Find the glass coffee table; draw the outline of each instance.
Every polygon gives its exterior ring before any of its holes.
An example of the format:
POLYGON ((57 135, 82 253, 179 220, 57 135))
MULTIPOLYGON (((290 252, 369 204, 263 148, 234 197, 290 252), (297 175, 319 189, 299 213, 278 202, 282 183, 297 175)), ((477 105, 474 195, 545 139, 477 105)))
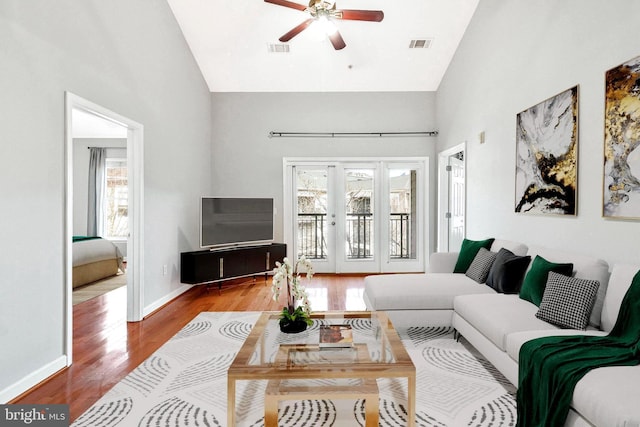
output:
POLYGON ((266 312, 261 315, 228 369, 227 411, 229 427, 235 426, 236 410, 236 382, 242 380, 268 380, 265 398, 265 427, 277 426, 277 400, 319 399, 324 398, 346 398, 350 395, 365 396, 366 425, 378 425, 378 403, 376 378, 407 378, 407 426, 415 427, 415 407, 416 369, 391 322, 384 312, 363 312, 320 312, 312 314, 313 324, 306 331, 296 334, 284 334, 278 328, 279 312, 266 312), (348 386, 316 387, 312 383, 296 388, 285 388, 284 381, 322 379, 341 378, 362 380, 362 386, 356 389, 348 386), (321 325, 346 325, 351 337, 346 344, 331 344, 321 347, 319 342, 321 325))

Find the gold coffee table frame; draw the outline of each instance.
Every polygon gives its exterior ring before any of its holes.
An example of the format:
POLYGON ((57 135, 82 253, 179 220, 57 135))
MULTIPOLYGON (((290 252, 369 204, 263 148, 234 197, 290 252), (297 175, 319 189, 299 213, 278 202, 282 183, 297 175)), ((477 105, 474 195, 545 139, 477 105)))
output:
MULTIPOLYGON (((407 414, 409 427, 415 427, 415 405, 416 371, 414 366, 390 320, 384 312, 366 312, 319 312, 311 314, 315 323, 336 324, 343 323, 344 319, 370 319, 372 331, 365 343, 369 347, 370 357, 358 357, 356 351, 353 359, 343 360, 340 351, 348 352, 352 350, 320 350, 318 345, 319 333, 314 327, 300 334, 287 335, 287 346, 293 344, 320 355, 326 355, 325 360, 316 360, 312 358, 296 363, 284 362, 276 356, 281 353, 278 345, 273 343, 277 334, 281 334, 277 327, 280 312, 266 312, 261 315, 228 369, 227 412, 229 427, 235 426, 236 382, 240 380, 272 380, 346 378, 361 379, 365 381, 380 378, 407 378, 407 414), (332 355, 337 355, 334 361, 332 355)), ((357 329, 354 327, 354 344, 361 344, 357 329)))

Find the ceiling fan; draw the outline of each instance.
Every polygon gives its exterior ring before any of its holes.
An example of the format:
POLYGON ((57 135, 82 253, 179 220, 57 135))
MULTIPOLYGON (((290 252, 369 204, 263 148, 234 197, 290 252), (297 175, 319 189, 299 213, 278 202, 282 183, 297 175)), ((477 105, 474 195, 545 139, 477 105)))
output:
POLYGON ((377 10, 358 10, 336 9, 336 5, 335 1, 321 0, 311 0, 308 6, 286 0, 264 0, 265 2, 299 10, 308 13, 311 17, 300 24, 278 39, 282 42, 287 42, 311 25, 313 22, 320 22, 327 26, 326 32, 334 48, 337 50, 343 49, 346 45, 342 37, 336 27, 331 23, 331 19, 370 21, 378 22, 382 21, 384 17, 384 12, 377 10))

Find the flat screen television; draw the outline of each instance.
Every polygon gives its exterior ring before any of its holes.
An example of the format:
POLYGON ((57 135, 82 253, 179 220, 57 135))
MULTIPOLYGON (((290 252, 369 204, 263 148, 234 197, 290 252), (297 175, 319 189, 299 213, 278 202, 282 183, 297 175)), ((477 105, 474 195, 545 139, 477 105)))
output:
POLYGON ((239 198, 201 197, 200 210, 200 247, 205 248, 228 246, 236 246, 254 244, 264 244, 273 241, 273 225, 274 219, 273 198, 239 198))

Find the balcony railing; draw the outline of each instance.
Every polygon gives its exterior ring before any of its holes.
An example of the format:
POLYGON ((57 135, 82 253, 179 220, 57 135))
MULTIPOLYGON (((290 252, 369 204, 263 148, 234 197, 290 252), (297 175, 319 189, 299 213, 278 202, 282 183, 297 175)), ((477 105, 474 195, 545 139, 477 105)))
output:
POLYGON ((303 255, 309 259, 324 259, 327 257, 326 226, 326 214, 312 214, 298 213, 298 232, 297 237, 298 257, 303 255))
POLYGON ((390 216, 390 239, 389 243, 390 247, 390 258, 394 259, 413 258, 411 246, 412 245, 411 218, 410 214, 406 213, 392 213, 390 216))
MULTIPOLYGON (((326 228, 327 224, 326 214, 314 214, 298 213, 298 256, 304 255, 310 259, 325 259, 327 255, 326 228)), ((352 259, 367 259, 372 257, 374 232, 373 227, 373 214, 365 213, 363 214, 347 214, 346 225, 346 242, 347 258, 352 259)), ((390 258, 395 259, 412 258, 411 246, 411 216, 407 213, 391 213, 389 220, 389 248, 390 258)))

